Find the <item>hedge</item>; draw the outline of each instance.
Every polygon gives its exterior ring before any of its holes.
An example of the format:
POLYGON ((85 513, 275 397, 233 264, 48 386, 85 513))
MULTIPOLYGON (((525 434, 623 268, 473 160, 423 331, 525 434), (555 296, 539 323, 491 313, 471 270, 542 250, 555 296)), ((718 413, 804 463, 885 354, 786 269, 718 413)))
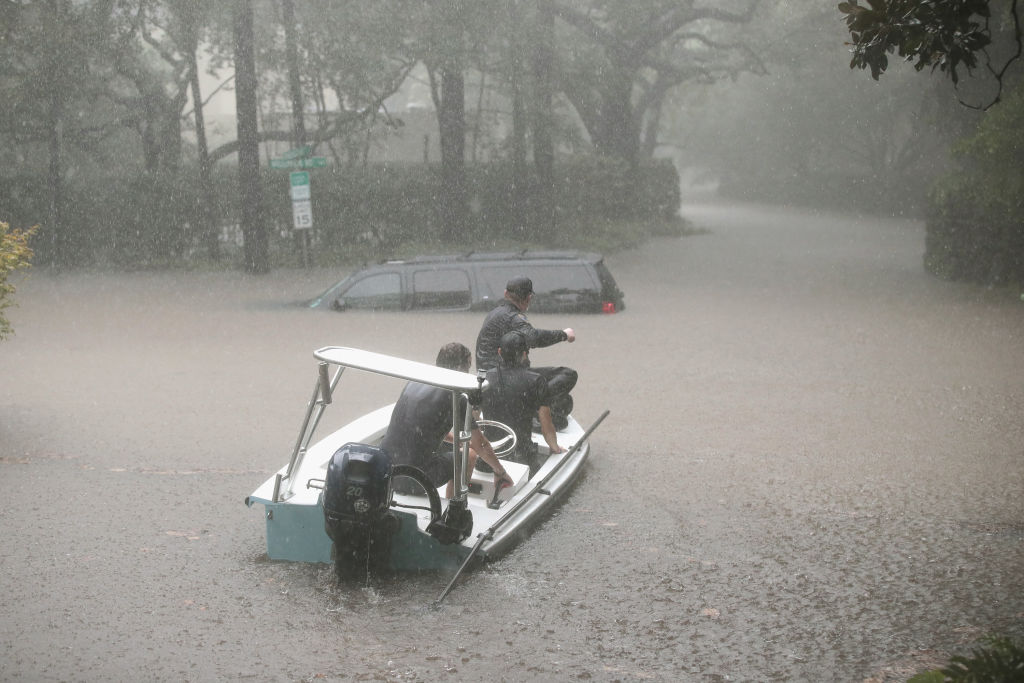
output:
MULTIPOLYGON (((37 264, 51 264, 60 247, 75 257, 67 265, 110 265, 124 268, 194 264, 206 260, 202 190, 195 167, 178 173, 124 174, 90 178, 74 173, 65 183, 67 231, 60 236, 46 230, 48 200, 45 178, 29 175, 0 178, 0 195, 10 199, 0 207, 0 219, 16 227, 42 223, 35 247, 37 264)), ((440 244, 440 169, 435 165, 379 165, 364 167, 332 167, 310 170, 317 256, 335 261, 389 257, 406 245, 440 244)), ((607 230, 608 221, 673 220, 680 205, 679 180, 674 166, 668 161, 651 162, 634 169, 609 158, 585 157, 557 163, 555 170, 556 223, 560 229, 586 233, 593 225, 595 233, 607 230)), ((479 248, 499 243, 530 218, 531 206, 514 208, 511 165, 501 163, 467 166, 468 240, 479 248)), ((263 204, 275 263, 296 257, 287 171, 262 170, 263 204)), ((239 212, 236 167, 224 163, 216 169, 208 190, 213 199, 212 211, 223 252, 236 259, 239 212)), ((530 177, 524 196, 535 197, 537 179, 530 177)), ((546 235, 540 241, 558 245, 561 235, 546 235)))

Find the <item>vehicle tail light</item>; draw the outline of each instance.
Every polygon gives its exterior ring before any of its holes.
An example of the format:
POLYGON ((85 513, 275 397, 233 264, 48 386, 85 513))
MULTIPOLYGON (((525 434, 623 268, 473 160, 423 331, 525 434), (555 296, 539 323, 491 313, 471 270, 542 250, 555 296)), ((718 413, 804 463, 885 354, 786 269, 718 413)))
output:
POLYGON ((612 314, 616 313, 616 308, 615 303, 610 301, 605 301, 607 302, 603 302, 602 308, 602 312, 608 314, 612 314))

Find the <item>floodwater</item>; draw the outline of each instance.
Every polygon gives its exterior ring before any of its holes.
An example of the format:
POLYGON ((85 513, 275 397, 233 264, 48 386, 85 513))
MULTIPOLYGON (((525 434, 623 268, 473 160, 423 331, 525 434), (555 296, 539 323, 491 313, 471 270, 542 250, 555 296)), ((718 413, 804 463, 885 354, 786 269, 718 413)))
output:
MULTIPOLYGON (((315 381, 314 347, 354 345, 431 362, 439 345, 456 338, 472 345, 481 316, 310 312, 285 305, 327 286, 335 272, 282 270, 260 278, 237 273, 50 274, 38 270, 19 284, 18 307, 8 311, 17 333, 0 347, 0 680, 597 680, 602 681, 901 680, 993 632, 1024 633, 1024 304, 966 285, 937 281, 922 272, 922 224, 751 206, 692 206, 682 211, 707 233, 658 241, 606 259, 627 295, 628 310, 616 316, 531 316, 536 327, 575 327, 578 341, 533 352, 534 362, 577 367, 576 415, 587 424, 608 407, 612 413, 595 434, 588 469, 564 504, 510 554, 462 580, 438 610, 429 607, 451 576, 428 573, 356 587, 338 587, 328 566, 271 562, 265 556, 261 510, 245 508, 243 498, 287 460, 315 381)), ((394 398, 402 387, 360 382, 359 392, 344 399, 354 412, 394 398)))

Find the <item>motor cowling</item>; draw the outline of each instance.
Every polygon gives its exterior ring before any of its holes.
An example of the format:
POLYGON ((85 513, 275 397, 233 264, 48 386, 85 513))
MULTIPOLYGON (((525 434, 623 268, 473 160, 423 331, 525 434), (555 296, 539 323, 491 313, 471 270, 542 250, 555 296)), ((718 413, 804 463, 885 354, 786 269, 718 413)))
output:
POLYGON ((379 448, 365 444, 346 443, 333 455, 328 465, 323 496, 323 506, 326 533, 335 544, 335 565, 339 577, 357 575, 368 570, 384 570, 387 566, 390 554, 391 538, 398 529, 400 522, 390 510, 390 486, 392 467, 390 455, 379 448))

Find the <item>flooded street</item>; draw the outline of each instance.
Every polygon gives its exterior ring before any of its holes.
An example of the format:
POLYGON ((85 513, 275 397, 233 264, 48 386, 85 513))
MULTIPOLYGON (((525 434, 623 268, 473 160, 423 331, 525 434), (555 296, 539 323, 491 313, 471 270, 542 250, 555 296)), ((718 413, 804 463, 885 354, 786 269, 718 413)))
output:
MULTIPOLYGON (((336 586, 331 567, 267 561, 261 510, 245 508, 244 498, 288 460, 317 374, 311 351, 326 345, 356 346, 431 362, 441 344, 457 339, 472 347, 482 314, 317 313, 287 304, 313 295, 344 274, 332 270, 278 271, 262 278, 236 273, 49 274, 40 270, 16 281, 19 307, 7 310, 17 334, 0 345, 0 526, 5 540, 0 573, 0 680, 555 680, 836 681, 897 680, 990 632, 1024 634, 1024 303, 928 276, 921 267, 925 231, 920 223, 766 208, 694 205, 682 210, 704 234, 661 240, 606 259, 626 297, 627 310, 615 316, 530 316, 535 327, 574 327, 578 341, 533 352, 533 363, 577 368, 576 415, 586 425, 608 408, 584 476, 558 510, 510 554, 459 583, 440 609, 429 607, 451 576, 425 573, 360 588, 336 586)), ((397 398, 398 382, 344 398, 353 414, 397 398)))

